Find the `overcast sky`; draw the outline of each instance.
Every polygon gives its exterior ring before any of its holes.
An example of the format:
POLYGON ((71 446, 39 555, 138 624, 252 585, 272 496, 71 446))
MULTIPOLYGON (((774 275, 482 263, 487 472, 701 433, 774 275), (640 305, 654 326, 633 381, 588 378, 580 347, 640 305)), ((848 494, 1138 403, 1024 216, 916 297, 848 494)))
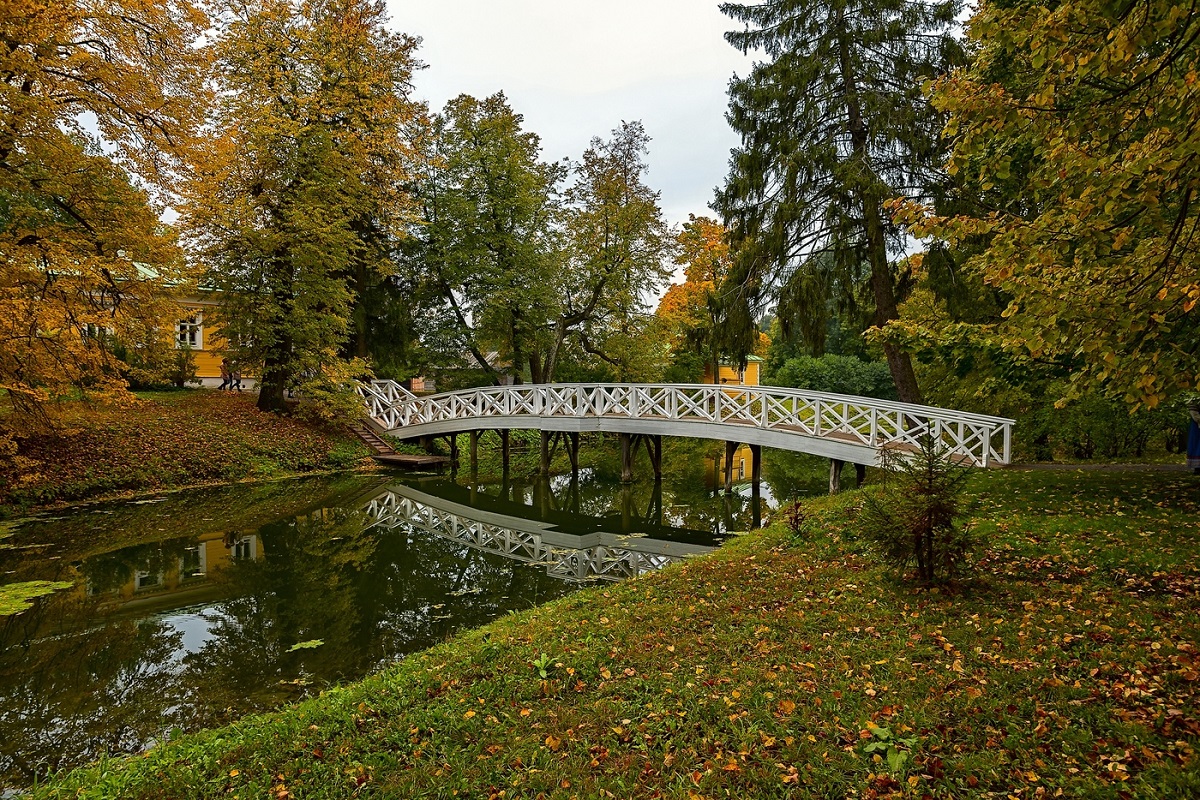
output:
POLYGON ((734 25, 718 11, 716 0, 387 0, 393 28, 423 38, 418 57, 429 66, 416 77, 417 96, 439 111, 447 100, 464 93, 481 98, 503 90, 515 111, 524 115, 526 129, 541 135, 544 160, 578 159, 593 136, 605 137, 623 121, 641 120, 651 138, 649 184, 662 192, 662 205, 668 221, 682 223, 690 213, 711 214, 707 207, 726 172, 729 151, 738 141, 725 122, 727 82, 735 72, 745 76, 752 62, 724 42, 723 33, 734 25))

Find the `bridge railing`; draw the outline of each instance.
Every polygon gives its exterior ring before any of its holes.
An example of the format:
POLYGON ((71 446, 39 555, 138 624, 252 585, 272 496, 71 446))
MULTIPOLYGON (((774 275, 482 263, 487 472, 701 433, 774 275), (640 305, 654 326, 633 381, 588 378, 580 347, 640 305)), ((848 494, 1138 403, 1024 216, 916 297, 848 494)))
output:
POLYGON ((374 420, 389 430, 430 423, 525 416, 546 417, 606 417, 673 420, 747 426, 814 437, 831 438, 874 448, 917 447, 925 436, 932 436, 951 452, 979 466, 1010 462, 1013 420, 927 406, 777 387, 664 384, 533 384, 463 390, 424 397, 404 396, 376 381, 361 391, 374 420))
MULTIPOLYGON (((573 582, 617 581, 658 570, 686 556, 654 551, 654 540, 632 539, 629 547, 600 544, 587 547, 556 546, 545 541, 541 533, 530 530, 518 530, 471 518, 389 491, 367 503, 365 510, 375 525, 390 529, 404 524, 459 543, 476 550, 493 553, 528 564, 543 565, 551 577, 573 582), (648 541, 652 549, 645 549, 648 541)), ((698 547, 691 552, 703 552, 713 548, 698 547)))

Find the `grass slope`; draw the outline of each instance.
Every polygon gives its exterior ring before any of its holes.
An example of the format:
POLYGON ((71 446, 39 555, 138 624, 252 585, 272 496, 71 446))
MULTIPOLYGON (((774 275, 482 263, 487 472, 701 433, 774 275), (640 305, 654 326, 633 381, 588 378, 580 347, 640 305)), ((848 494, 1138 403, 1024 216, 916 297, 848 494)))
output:
POLYGON ((1186 475, 1006 472, 979 476, 976 523, 994 539, 973 580, 951 592, 924 591, 898 583, 877 567, 845 525, 852 495, 813 502, 810 533, 797 540, 780 527, 742 538, 714 554, 619 586, 598 587, 487 627, 404 661, 381 674, 285 711, 180 739, 138 758, 101 764, 34 790, 34 797, 240 798, 413 797, 1011 797, 1199 797, 1200 577, 1200 484, 1186 475))
POLYGON ((135 405, 118 407, 76 405, 65 410, 60 431, 18 435, 19 458, 0 462, 0 503, 21 506, 88 499, 120 493, 347 468, 368 454, 366 448, 345 430, 257 411, 252 395, 193 390, 143 394, 135 405))

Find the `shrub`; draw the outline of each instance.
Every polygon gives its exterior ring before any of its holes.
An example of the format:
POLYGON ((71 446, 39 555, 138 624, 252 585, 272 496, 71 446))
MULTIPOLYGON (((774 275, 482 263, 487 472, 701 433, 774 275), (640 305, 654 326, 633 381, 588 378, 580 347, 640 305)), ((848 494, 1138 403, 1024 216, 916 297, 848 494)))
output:
POLYGON ((765 376, 765 382, 771 385, 891 400, 897 399, 895 386, 886 363, 864 361, 855 357, 826 354, 820 357, 801 356, 788 359, 776 370, 765 376))
POLYGON ((926 583, 938 582, 954 577, 976 543, 972 529, 957 523, 961 514, 961 494, 972 467, 954 462, 945 448, 934 437, 925 436, 915 452, 896 449, 884 451, 881 464, 883 476, 879 483, 864 490, 862 506, 857 518, 858 533, 873 545, 885 561, 903 571, 915 565, 918 579, 926 583))

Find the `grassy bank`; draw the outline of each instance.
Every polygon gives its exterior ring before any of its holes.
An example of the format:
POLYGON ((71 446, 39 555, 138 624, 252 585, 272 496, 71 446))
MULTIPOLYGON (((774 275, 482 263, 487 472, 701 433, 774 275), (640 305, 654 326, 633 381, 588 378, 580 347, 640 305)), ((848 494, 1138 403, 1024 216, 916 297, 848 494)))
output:
POLYGON ((367 449, 345 430, 257 411, 252 395, 194 390, 143 394, 135 405, 122 407, 70 405, 64 409, 59 430, 18 435, 18 458, 0 462, 0 507, 17 508, 201 484, 265 478, 350 467, 367 455, 367 449))
POLYGON ((402 662, 378 676, 277 714, 250 718, 230 727, 181 738, 140 758, 112 762, 65 776, 33 793, 38 797, 669 797, 1194 797, 1200 795, 1200 570, 1200 485, 1191 476, 1138 473, 1009 472, 980 475, 975 523, 993 539, 972 580, 950 591, 924 591, 895 581, 872 560, 845 525, 850 496, 813 502, 817 522, 799 540, 780 527, 742 538, 710 556, 626 584, 594 588, 474 632, 402 662))

